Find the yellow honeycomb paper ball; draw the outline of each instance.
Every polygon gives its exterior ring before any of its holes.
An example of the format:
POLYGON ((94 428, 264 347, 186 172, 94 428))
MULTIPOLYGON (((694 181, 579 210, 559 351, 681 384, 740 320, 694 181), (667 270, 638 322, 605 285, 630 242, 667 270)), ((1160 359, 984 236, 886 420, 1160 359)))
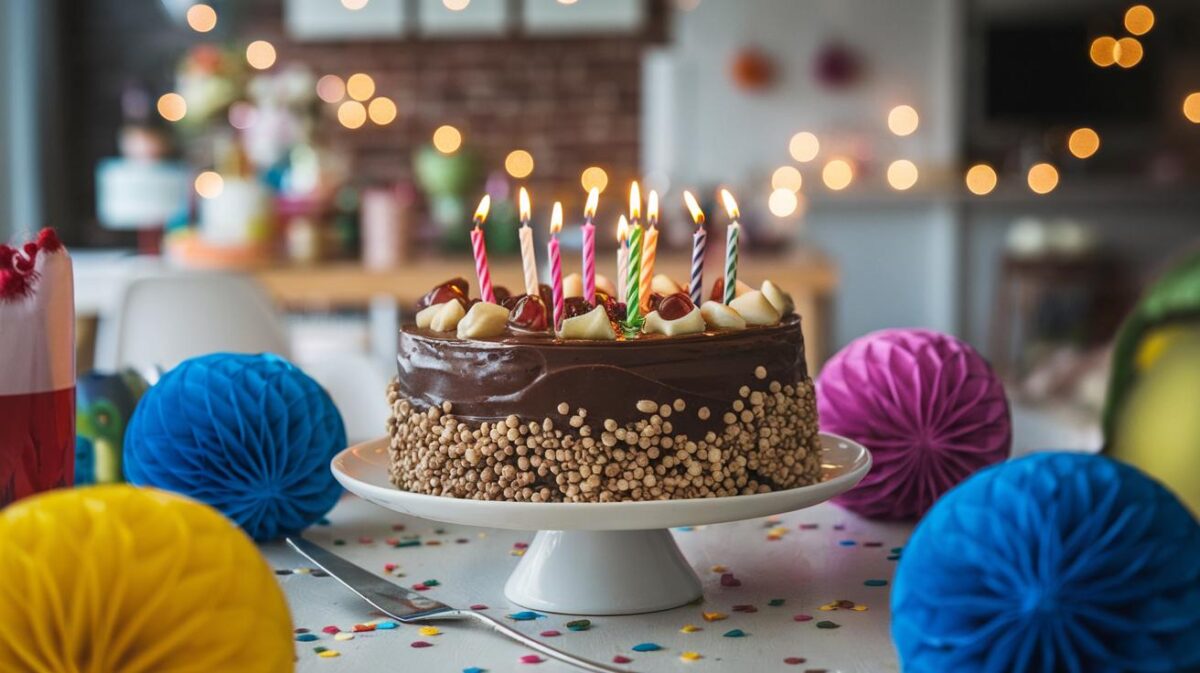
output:
POLYGON ((212 508, 174 494, 126 485, 107 485, 51 492, 17 502, 0 512, 0 670, 126 673, 177 673, 206 671, 272 673, 294 670, 291 620, 284 596, 270 568, 246 534, 212 508))

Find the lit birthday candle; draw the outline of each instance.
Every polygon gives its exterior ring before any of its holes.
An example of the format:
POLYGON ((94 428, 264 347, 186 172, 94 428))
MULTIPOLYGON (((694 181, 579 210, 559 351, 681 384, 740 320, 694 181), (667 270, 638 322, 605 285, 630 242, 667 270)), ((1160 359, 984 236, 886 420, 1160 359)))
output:
POLYGON ((539 288, 532 227, 530 227, 531 211, 530 199, 526 187, 521 187, 519 191, 519 215, 521 223, 519 230, 519 236, 525 288, 525 294, 532 296, 538 296, 539 288))
POLYGON ((635 326, 641 322, 640 300, 640 277, 642 257, 642 229, 639 224, 641 204, 639 187, 636 181, 631 185, 630 196, 630 228, 627 269, 626 298, 626 323, 635 326))
POLYGON ((629 227, 626 217, 623 213, 619 218, 617 230, 617 289, 618 299, 625 297, 625 292, 627 280, 628 266, 628 249, 629 227))
POLYGON ((496 303, 492 287, 482 226, 487 216, 490 205, 490 196, 485 194, 481 200, 474 216, 474 227, 471 232, 471 239, 478 281, 480 286, 482 301, 489 303, 496 303))
POLYGON ((699 307, 702 303, 703 283, 703 271, 706 243, 705 216, 694 196, 690 192, 684 191, 684 198, 686 205, 697 228, 693 236, 689 292, 694 305, 699 307))
POLYGON ((644 313, 648 313, 658 238, 657 224, 659 219, 658 193, 652 189, 648 194, 647 207, 647 220, 649 225, 644 234, 641 267, 639 304, 640 310, 644 313))
POLYGON ((728 190, 722 188, 721 195, 726 210, 731 222, 727 229, 723 303, 728 305, 735 297, 738 261, 738 241, 740 230, 740 225, 738 221, 740 214, 735 200, 728 190))
POLYGON ((560 328, 564 315, 564 296, 560 246, 558 236, 563 224, 563 210, 560 202, 555 202, 552 211, 550 226, 551 237, 548 246, 548 253, 550 261, 550 268, 552 292, 554 325, 556 330, 560 328))
POLYGON ((593 222, 598 203, 599 190, 593 186, 589 193, 584 212, 585 222, 582 228, 582 238, 583 242, 582 253, 583 285, 584 297, 590 305, 595 305, 595 229, 593 222))

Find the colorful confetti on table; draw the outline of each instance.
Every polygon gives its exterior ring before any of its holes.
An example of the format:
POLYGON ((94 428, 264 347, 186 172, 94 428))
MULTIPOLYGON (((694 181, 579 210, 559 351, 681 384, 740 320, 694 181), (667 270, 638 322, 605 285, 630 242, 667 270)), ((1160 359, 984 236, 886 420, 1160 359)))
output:
POLYGON ((652 642, 647 642, 634 645, 631 649, 637 652, 648 652, 657 651, 663 649, 660 645, 652 642))

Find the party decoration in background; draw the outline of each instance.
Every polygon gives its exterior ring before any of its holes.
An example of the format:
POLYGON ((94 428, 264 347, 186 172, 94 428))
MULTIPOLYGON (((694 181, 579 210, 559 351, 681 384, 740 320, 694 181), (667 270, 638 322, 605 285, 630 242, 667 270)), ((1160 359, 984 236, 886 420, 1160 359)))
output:
POLYGON ((82 671, 179 673, 195 671, 246 671, 282 673, 294 670, 291 616, 274 574, 249 539, 215 511, 199 503, 167 493, 123 485, 106 485, 54 492, 27 499, 0 512, 0 572, 7 590, 0 592, 0 671, 82 671))
POLYGON ((923 515, 943 493, 980 468, 1005 460, 1010 453, 1012 438, 1010 413, 1002 383, 981 355, 960 339, 933 331, 917 329, 892 329, 873 333, 851 342, 825 365, 818 380, 818 406, 821 430, 853 438, 872 451, 873 468, 858 486, 834 501, 863 516, 893 519, 914 519, 923 515))
POLYGON ((840 40, 834 40, 821 45, 814 56, 814 77, 819 84, 829 89, 837 90, 849 88, 860 81, 864 69, 863 58, 858 51, 840 40))
POLYGON ((19 249, 0 244, 0 506, 37 492, 73 483, 75 430, 74 425, 75 386, 73 273, 71 259, 53 231, 47 228, 19 249))
POLYGON ((108 374, 94 371, 83 375, 76 381, 76 437, 75 484, 112 483, 125 481, 121 464, 125 427, 137 403, 149 385, 142 376, 131 368, 114 374, 108 374))
POLYGON ((735 85, 743 91, 754 92, 768 89, 775 79, 775 65, 770 56, 755 47, 745 47, 740 49, 734 54, 730 68, 730 74, 735 85))
POLYGON ((903 551, 892 594, 892 633, 906 673, 1039 671, 1115 672, 1200 670, 1200 532, 1200 525, 1166 489, 1134 468, 1100 456, 1044 452, 984 470, 947 494, 926 516, 903 551))
POLYGON ((213 506, 239 524, 256 540, 267 540, 304 529, 329 512, 342 492, 328 465, 333 456, 347 445, 343 420, 328 394, 318 383, 280 356, 219 353, 188 359, 164 375, 142 398, 126 431, 124 457, 127 480, 138 485, 152 486, 188 495, 213 506))
POLYGON ((1142 368, 1117 414, 1114 434, 1110 441, 1107 455, 1135 466, 1164 483, 1196 516, 1200 517, 1200 322, 1190 327, 1171 327, 1170 343, 1161 346, 1163 353, 1154 357, 1154 362, 1142 368))

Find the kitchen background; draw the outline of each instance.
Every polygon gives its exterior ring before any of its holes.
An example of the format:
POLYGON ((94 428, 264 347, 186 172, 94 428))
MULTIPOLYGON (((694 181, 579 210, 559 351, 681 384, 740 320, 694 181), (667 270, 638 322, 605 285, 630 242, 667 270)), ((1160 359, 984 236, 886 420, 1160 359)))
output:
MULTIPOLYGON (((1097 0, 440 0, 7 0, 0 7, 0 239, 22 240, 42 225, 55 225, 75 255, 81 367, 153 366, 183 359, 189 344, 151 355, 129 345, 130 285, 140 278, 197 274, 253 280, 280 319, 288 351, 315 368, 360 374, 324 382, 372 436, 394 350, 394 327, 413 299, 447 277, 471 274, 466 228, 481 192, 494 196, 487 236, 500 283, 517 286, 515 187, 530 188, 540 240, 554 199, 578 215, 589 187, 601 188, 600 231, 613 232, 633 178, 663 196, 665 256, 685 260, 693 224, 680 204, 684 188, 701 195, 716 241, 726 220, 713 196, 720 186, 739 195, 747 231, 746 267, 759 277, 786 278, 802 299, 814 365, 856 336, 890 326, 926 326, 966 337, 1008 377, 1031 445, 1096 444, 1109 340, 1141 288, 1200 236, 1200 7, 1185 0, 1141 4, 1097 0)), ((153 312, 136 324, 142 343, 170 342, 171 317, 153 312)), ((238 330, 221 311, 204 314, 197 299, 187 329, 238 330)), ((565 246, 578 245, 578 227, 568 227, 565 246)))

